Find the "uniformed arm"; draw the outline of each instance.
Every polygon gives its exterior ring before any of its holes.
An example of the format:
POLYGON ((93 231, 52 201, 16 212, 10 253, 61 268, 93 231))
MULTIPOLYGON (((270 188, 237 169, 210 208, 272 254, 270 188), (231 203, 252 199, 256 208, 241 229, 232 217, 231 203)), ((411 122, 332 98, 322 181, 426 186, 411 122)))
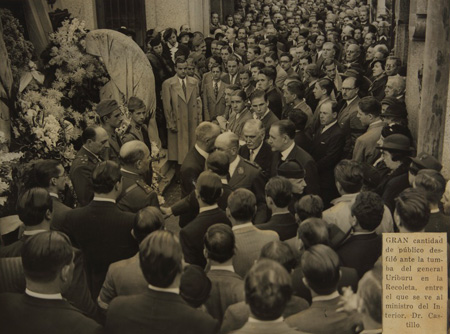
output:
POLYGON ((78 201, 81 206, 85 206, 90 203, 94 195, 92 179, 92 170, 87 166, 79 166, 73 170, 70 176, 78 201))
POLYGON ((167 128, 173 131, 177 131, 176 118, 174 114, 174 112, 171 99, 170 88, 170 79, 168 79, 163 83, 162 88, 162 99, 165 117, 166 117, 167 124, 167 128))
POLYGON ((179 216, 183 214, 185 214, 194 209, 195 209, 196 207, 198 212, 199 204, 194 191, 192 191, 189 195, 181 199, 173 205, 171 206, 172 214, 175 216, 179 216))

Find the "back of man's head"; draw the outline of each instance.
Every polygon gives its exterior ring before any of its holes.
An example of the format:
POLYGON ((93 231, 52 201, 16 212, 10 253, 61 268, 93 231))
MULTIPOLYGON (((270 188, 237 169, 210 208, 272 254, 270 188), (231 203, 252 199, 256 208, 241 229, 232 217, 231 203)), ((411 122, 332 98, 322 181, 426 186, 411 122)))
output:
MULTIPOLYGON (((61 272, 64 266, 68 266, 72 263, 73 255, 73 250, 69 238, 63 233, 55 231, 46 231, 34 235, 26 239, 21 250, 22 264, 26 279, 40 284, 53 282, 61 272)), ((66 272, 66 279, 71 280, 70 272, 66 272)))
POLYGON ((207 252, 207 258, 211 260, 216 262, 223 263, 229 260, 233 257, 234 253, 235 243, 235 238, 231 227, 225 224, 214 224, 208 228, 204 238, 204 242, 205 248, 207 252))
POLYGON ((290 275, 282 265, 272 260, 266 259, 261 259, 256 262, 246 275, 245 282, 245 289, 246 303, 249 305, 252 315, 259 320, 268 321, 275 320, 282 316, 286 306, 292 295, 292 284, 290 275))
POLYGON ((176 277, 182 273, 182 250, 178 239, 171 231, 159 230, 161 231, 156 231, 147 236, 140 244, 139 256, 141 269, 146 280, 151 285, 162 288, 166 288, 173 284, 176 277))
POLYGON ((339 258, 335 251, 326 245, 321 244, 317 244, 306 250, 301 259, 301 267, 308 285, 312 291, 319 295, 328 295, 336 291, 340 276, 340 269, 339 258))
POLYGON ((52 200, 47 190, 43 188, 32 188, 25 191, 19 198, 17 205, 17 209, 20 220, 27 226, 33 226, 41 224, 45 220, 50 220, 53 206, 52 200))
POLYGON ((265 192, 267 197, 271 199, 274 205, 279 208, 284 208, 288 206, 291 201, 292 197, 292 185, 290 181, 284 177, 280 176, 275 176, 268 181, 265 187, 265 192))
POLYGON ((348 160, 344 159, 337 164, 334 170, 335 179, 345 193, 350 194, 359 192, 361 190, 363 183, 363 171, 360 163, 352 160, 348 160))
POLYGON ((156 207, 148 206, 138 211, 136 215, 134 220, 134 224, 132 232, 139 244, 150 234, 155 231, 164 229, 164 218, 160 210, 156 207))
POLYGON ((382 278, 376 270, 370 270, 362 277, 358 284, 358 295, 362 302, 362 314, 369 316, 372 320, 381 325, 382 321, 382 278))
POLYGON ((408 232, 419 232, 423 230, 429 221, 430 211, 428 200, 426 198, 426 193, 421 189, 407 188, 395 199, 396 205, 394 215, 397 225, 404 228, 408 232))
POLYGON ((297 231, 299 240, 302 241, 303 247, 304 249, 308 249, 313 246, 318 244, 329 245, 329 236, 328 225, 323 219, 319 218, 308 218, 300 223, 297 231))
POLYGON ((146 156, 150 154, 149 150, 146 144, 138 140, 134 140, 124 143, 120 149, 120 161, 123 166, 136 167, 136 163, 140 160, 142 161, 146 156))
POLYGON ((60 171, 57 167, 62 166, 61 162, 51 159, 46 160, 40 160, 34 163, 33 168, 33 174, 30 180, 33 186, 45 188, 49 188, 52 178, 56 178, 60 176, 60 171))
POLYGON ((99 163, 94 170, 92 175, 93 183, 93 187, 94 193, 101 194, 107 194, 111 192, 122 177, 119 165, 113 161, 110 160, 99 163))
POLYGON ((322 214, 324 207, 323 201, 320 196, 316 195, 304 195, 300 200, 295 203, 295 210, 301 222, 309 218, 322 218, 322 214))
POLYGON ((294 140, 295 136, 295 129, 296 131, 295 125, 291 120, 285 119, 286 120, 281 120, 276 122, 271 125, 273 127, 277 127, 280 135, 282 136, 285 135, 291 140, 294 140))
POLYGON ((295 268, 297 264, 297 260, 295 255, 293 251, 290 246, 286 243, 281 241, 273 241, 266 244, 261 250, 260 259, 268 259, 273 260, 279 263, 289 272, 290 272, 295 268))
POLYGON ((249 222, 253 219, 256 209, 256 198, 254 194, 250 191, 243 188, 239 188, 231 193, 228 198, 227 203, 227 211, 231 216, 235 220, 239 222, 249 222))
POLYGON ((229 171, 229 163, 230 165, 229 157, 226 153, 219 151, 215 151, 211 153, 210 153, 206 161, 207 167, 209 170, 218 175, 221 177, 223 177, 227 175, 229 171))
POLYGON ((352 215, 356 218, 358 225, 363 229, 368 231, 372 231, 376 229, 380 224, 382 220, 384 212, 384 206, 382 198, 377 194, 368 190, 367 192, 362 192, 358 194, 353 205, 352 204, 351 211, 352 215))
POLYGON ((446 185, 446 181, 440 172, 432 169, 422 169, 418 171, 417 175, 414 181, 416 189, 417 188, 423 189, 425 191, 427 200, 432 204, 437 205, 440 201, 445 191, 446 185))
POLYGON ((211 205, 216 204, 222 193, 222 183, 220 177, 216 174, 210 171, 203 171, 199 176, 196 183, 196 191, 201 200, 207 204, 211 205))

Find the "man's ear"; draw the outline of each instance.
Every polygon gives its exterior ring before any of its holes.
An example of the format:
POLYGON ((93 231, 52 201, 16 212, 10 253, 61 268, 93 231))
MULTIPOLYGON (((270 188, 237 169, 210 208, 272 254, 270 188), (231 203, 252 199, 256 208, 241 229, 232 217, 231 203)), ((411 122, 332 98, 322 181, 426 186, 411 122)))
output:
POLYGON ((70 279, 71 272, 71 268, 72 262, 70 264, 63 266, 62 270, 61 268, 60 276, 62 281, 65 282, 69 281, 70 279))
POLYGON ((307 288, 311 290, 311 289, 307 280, 306 277, 303 277, 302 280, 304 284, 307 288))
POLYGON ((45 215, 45 219, 49 221, 51 220, 52 216, 52 211, 48 209, 47 208, 45 215))

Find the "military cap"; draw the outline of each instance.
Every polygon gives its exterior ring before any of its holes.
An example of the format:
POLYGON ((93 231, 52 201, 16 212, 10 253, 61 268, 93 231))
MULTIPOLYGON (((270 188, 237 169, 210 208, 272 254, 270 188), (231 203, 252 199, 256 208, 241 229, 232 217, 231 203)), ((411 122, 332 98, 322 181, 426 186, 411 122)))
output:
POLYGON ((111 114, 114 111, 120 108, 116 100, 111 99, 107 99, 99 102, 96 110, 98 115, 101 117, 111 114))

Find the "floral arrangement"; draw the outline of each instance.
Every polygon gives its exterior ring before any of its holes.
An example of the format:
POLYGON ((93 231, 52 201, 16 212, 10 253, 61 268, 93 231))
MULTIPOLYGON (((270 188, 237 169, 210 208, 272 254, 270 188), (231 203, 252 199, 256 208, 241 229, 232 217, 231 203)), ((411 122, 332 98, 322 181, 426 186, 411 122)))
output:
POLYGON ((21 111, 17 118, 13 119, 13 133, 17 143, 24 154, 23 159, 25 161, 44 158, 61 160, 64 166, 69 166, 76 154, 72 142, 81 135, 80 124, 85 118, 79 113, 69 109, 65 109, 61 104, 61 100, 64 96, 61 92, 54 89, 49 89, 41 88, 41 91, 28 90, 19 98, 19 102, 21 111), (70 114, 70 120, 66 116, 70 114))
POLYGON ((27 66, 32 58, 34 47, 30 41, 25 40, 23 33, 23 28, 20 24, 18 19, 16 19, 8 9, 0 8, 0 17, 3 28, 3 37, 5 44, 11 63, 11 68, 14 79, 17 84, 22 72, 27 66))
MULTIPOLYGON (((18 166, 19 162, 23 155, 23 152, 8 152, 0 151, 0 217, 6 215, 10 210, 13 205, 8 205, 9 199, 10 194, 11 196, 11 187, 14 183, 13 176, 13 170, 18 166)), ((0 146, 5 145, 7 141, 5 134, 0 130, 0 146)))
POLYGON ((50 44, 47 49, 44 56, 46 72, 46 76, 52 78, 51 87, 63 93, 64 97, 68 100, 65 104, 69 104, 75 111, 82 112, 92 109, 93 103, 98 103, 99 99, 99 91, 102 86, 110 80, 103 64, 95 57, 85 52, 85 38, 88 31, 85 27, 85 22, 74 18, 63 22, 61 27, 54 33, 50 34, 50 44))

